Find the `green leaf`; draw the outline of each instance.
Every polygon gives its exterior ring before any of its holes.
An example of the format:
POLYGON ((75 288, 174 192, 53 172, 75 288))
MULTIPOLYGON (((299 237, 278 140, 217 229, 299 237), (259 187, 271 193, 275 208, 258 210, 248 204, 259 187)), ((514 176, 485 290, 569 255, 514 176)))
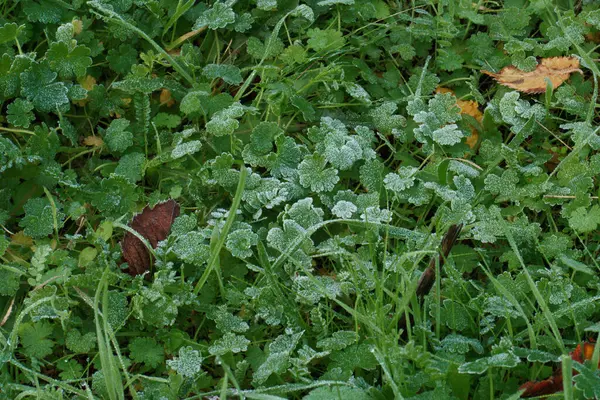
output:
POLYGON ((159 113, 151 120, 157 128, 167 128, 171 129, 175 128, 180 125, 182 120, 180 116, 176 114, 159 113))
POLYGON ((179 348, 179 356, 167 361, 168 366, 182 376, 188 378, 192 378, 200 373, 203 358, 198 350, 194 350, 191 346, 187 346, 179 348))
POLYGON ((30 101, 19 98, 8 105, 7 110, 7 118, 8 122, 15 126, 20 127, 27 128, 31 125, 29 124, 36 118, 32 111, 34 109, 34 105, 30 101))
POLYGON ((223 28, 230 24, 235 22, 236 15, 232 9, 231 6, 219 1, 213 4, 212 8, 204 11, 196 21, 193 28, 196 30, 206 26, 210 29, 214 30, 223 28))
POLYGON ((140 153, 129 153, 122 156, 114 173, 125 178, 131 182, 134 183, 142 179, 144 175, 146 160, 144 154, 140 153))
POLYGON ((78 329, 72 329, 67 333, 65 342, 68 349, 75 353, 84 354, 88 353, 96 347, 96 336, 94 332, 88 332, 82 335, 78 329))
POLYGON ((576 231, 580 233, 585 233, 595 231, 600 223, 600 206, 594 205, 588 210, 584 207, 580 207, 573 211, 568 220, 570 227, 576 231))
POLYGON ((583 394, 587 399, 598 398, 600 395, 600 377, 598 374, 598 370, 594 369, 594 371, 585 365, 576 362, 573 363, 573 367, 579 374, 574 377, 575 387, 583 392, 583 394))
POLYGON ((306 188, 310 188, 314 192, 324 192, 331 191, 339 180, 337 170, 333 168, 326 168, 327 160, 321 155, 316 153, 305 157, 298 167, 298 172, 300 184, 306 188))
POLYGON ((239 121, 236 119, 243 116, 247 108, 243 106, 238 102, 237 102, 222 110, 215 113, 211 119, 206 125, 207 132, 215 136, 221 136, 232 135, 239 126, 239 121))
POLYGON ((240 333, 248 331, 249 326, 242 318, 227 311, 227 305, 223 305, 221 306, 213 306, 207 313, 207 318, 215 321, 217 329, 221 330, 223 332, 235 332, 240 333))
POLYGON ((243 259, 250 257, 253 255, 251 248, 258 244, 259 237, 250 229, 239 229, 229 233, 226 243, 226 248, 231 252, 233 256, 243 259))
POLYGON ((317 342, 317 347, 326 351, 337 351, 341 350, 358 341, 359 338, 355 331, 338 331, 334 332, 330 338, 323 339, 317 342))
POLYGON ((311 48, 316 51, 331 50, 343 47, 345 43, 345 39, 342 34, 342 32, 332 29, 328 29, 322 30, 318 28, 308 30, 307 34, 309 38, 307 42, 309 48, 311 48))
POLYGON ((230 352, 233 353, 245 352, 250 341, 243 336, 228 332, 222 338, 215 340, 213 344, 208 348, 209 354, 217 356, 222 356, 230 352))
POLYGON ((29 21, 36 22, 40 22, 45 24, 59 23, 65 12, 65 8, 59 2, 55 2, 48 0, 40 0, 36 1, 30 0, 23 1, 23 11, 29 21))
POLYGON ((107 54, 106 59, 109 63, 111 69, 119 74, 125 75, 129 73, 133 65, 137 62, 138 54, 137 50, 132 46, 126 44, 122 44, 117 47, 110 49, 107 54))
POLYGON ((130 356, 133 361, 138 363, 142 363, 151 368, 155 368, 163 363, 164 359, 164 348, 156 342, 153 338, 147 337, 136 337, 129 343, 128 347, 130 351, 130 356))
POLYGON ((508 369, 516 367, 520 362, 519 358, 512 353, 500 353, 487 357, 480 358, 475 361, 462 364, 458 370, 460 373, 477 374, 482 374, 492 367, 503 368, 508 368, 508 369))
POLYGON ((224 81, 229 84, 234 85, 241 83, 243 79, 239 68, 233 65, 229 64, 208 64, 203 68, 202 73, 209 79, 213 79, 220 78, 224 81))
POLYGON ((55 82, 58 73, 52 71, 46 63, 33 64, 30 68, 20 74, 20 78, 22 83, 22 92, 33 104, 38 111, 43 112, 55 112, 70 102, 67 96, 68 88, 61 82, 55 82))
MULTIPOLYGON (((21 274, 11 269, 4 267, 0 267, 0 282, 2 282, 2 285, 0 285, 0 296, 12 296, 16 294, 19 289, 21 280, 21 274)), ((0 238, 0 246, 4 248, 5 251, 9 243, 7 239, 2 236, 0 238)))
POLYGON ((77 360, 73 359, 68 360, 64 358, 56 363, 57 368, 61 371, 59 374, 60 378, 66 380, 75 379, 79 379, 82 375, 84 370, 77 360))
POLYGON ((52 333, 53 329, 51 324, 47 322, 36 322, 34 323, 24 323, 19 328, 19 335, 21 338, 21 342, 24 348, 24 353, 31 358, 41 359, 53 353, 54 341, 48 338, 52 333))
MULTIPOLYGON (((371 400, 373 397, 362 389, 343 386, 332 387, 324 386, 313 390, 303 397, 303 400, 320 400, 341 399, 364 400, 371 400)), ((324 1, 320 3, 326 2, 324 1)))
POLYGON ((196 231, 192 231, 178 237, 176 241, 171 248, 171 250, 177 257, 186 262, 198 265, 207 262, 210 255, 210 250, 206 242, 206 238, 196 231))
POLYGON ((478 353, 478 354, 482 354, 484 350, 480 342, 476 339, 466 337, 461 335, 455 334, 451 334, 442 339, 441 344, 443 349, 452 353, 465 354, 469 352, 472 349, 478 353))
MULTIPOLYGON (((24 206, 25 215, 19 223, 19 226, 23 227, 25 234, 34 238, 38 238, 45 237, 53 233, 54 229, 54 223, 53 208, 50 202, 47 198, 30 198, 24 206)), ((59 229, 63 226, 65 215, 61 212, 62 206, 55 198, 54 202, 56 207, 56 220, 57 228, 59 229)))
POLYGON ((120 152, 124 151, 133 144, 133 134, 127 130, 130 124, 130 123, 126 118, 113 119, 108 128, 104 132, 104 140, 108 147, 111 151, 120 152))
POLYGON ((12 42, 16 40, 20 34, 20 32, 24 30, 26 26, 24 25, 18 25, 15 23, 5 23, 0 29, 0 44, 8 43, 12 42))
POLYGON ((59 74, 60 78, 64 79, 81 77, 85 75, 88 67, 92 65, 92 60, 90 56, 91 52, 89 48, 81 45, 77 45, 72 47, 63 42, 53 42, 50 46, 46 54, 46 57, 49 62, 51 68, 59 74))
POLYGON ((181 158, 185 156, 194 154, 198 152, 202 147, 202 142, 198 140, 191 140, 191 141, 180 143, 175 146, 171 152, 171 158, 176 159, 181 158))

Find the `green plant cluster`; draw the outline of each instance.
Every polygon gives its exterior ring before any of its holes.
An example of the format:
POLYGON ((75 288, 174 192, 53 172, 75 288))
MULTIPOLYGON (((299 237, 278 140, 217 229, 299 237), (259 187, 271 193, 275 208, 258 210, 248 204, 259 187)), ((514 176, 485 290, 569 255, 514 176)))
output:
MULTIPOLYGON (((16 0, 0 4, 0 398, 170 400, 191 398, 304 399, 462 399, 518 398, 522 383, 548 378, 576 345, 600 333, 599 194, 598 75, 599 1, 343 0, 16 0), (157 246, 151 271, 142 276, 128 276, 119 244, 134 213, 172 198, 182 206, 168 237, 157 246), (526 95, 501 86, 479 72, 511 65, 530 72, 542 57, 577 56, 583 72, 541 95, 526 95), (422 305, 415 298, 416 283, 449 226, 463 223, 462 235, 422 305), (484 117, 480 121, 462 112, 456 99, 476 101, 484 117), (405 333, 397 327, 402 315, 409 316, 405 333), (435 93, 437 86, 451 89, 453 93, 435 93)), ((594 398, 600 394, 600 376, 592 364, 575 364, 574 388, 566 384, 565 398, 594 398)))

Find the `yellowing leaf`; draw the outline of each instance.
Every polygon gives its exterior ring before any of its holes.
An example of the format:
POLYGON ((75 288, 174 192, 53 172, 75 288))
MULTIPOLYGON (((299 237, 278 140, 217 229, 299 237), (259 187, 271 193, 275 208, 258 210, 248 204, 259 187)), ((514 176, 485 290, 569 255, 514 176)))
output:
POLYGON ((545 79, 549 79, 555 89, 569 78, 571 73, 576 72, 583 73, 579 67, 579 60, 574 57, 554 57, 542 59, 534 71, 526 72, 520 70, 513 66, 504 67, 499 73, 494 73, 482 70, 481 72, 493 77, 500 84, 525 93, 542 93, 546 91, 547 84, 545 79))
POLYGON ((103 141, 101 137, 97 136, 88 136, 83 139, 83 144, 87 146, 98 147, 102 146, 104 142, 103 141))
POLYGON ((11 243, 15 245, 18 245, 26 247, 31 247, 33 244, 33 239, 30 237, 24 234, 24 231, 20 231, 18 232, 17 232, 11 236, 11 243))
POLYGON ((81 20, 75 19, 71 21, 74 29, 74 33, 75 35, 79 35, 82 32, 83 28, 83 23, 81 20))
POLYGON ((166 105, 167 107, 171 107, 175 102, 172 97, 171 92, 167 89, 163 88, 160 94, 160 101, 161 105, 166 105))
MULTIPOLYGON (((483 113, 478 109, 479 105, 476 101, 470 100, 469 101, 457 99, 456 104, 460 109, 461 114, 469 115, 481 124, 483 117, 483 113)), ((479 138, 477 129, 471 127, 472 134, 466 138, 466 142, 472 150, 476 145, 479 138)), ((454 92, 450 89, 442 87, 436 88, 436 93, 450 93, 454 95, 454 92)))
POLYGON ((89 75, 88 75, 83 78, 79 80, 80 85, 88 91, 91 91, 96 85, 96 80, 93 76, 89 75))

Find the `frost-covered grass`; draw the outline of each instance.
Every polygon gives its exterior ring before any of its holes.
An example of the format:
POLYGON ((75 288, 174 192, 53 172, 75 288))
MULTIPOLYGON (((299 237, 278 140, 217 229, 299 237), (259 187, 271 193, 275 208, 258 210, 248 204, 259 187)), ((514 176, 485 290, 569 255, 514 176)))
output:
POLYGON ((597 103, 599 12, 596 2, 490 1, 279 0, 233 1, 158 0, 78 1, 22 0, 0 4, 0 227, 0 395, 10 399, 200 399, 209 397, 259 399, 461 399, 518 398, 521 384, 550 377, 562 364, 566 398, 593 398, 600 393, 600 378, 595 368, 600 349, 585 366, 567 356, 580 342, 596 338, 600 314, 598 173, 600 168, 597 103), (145 275, 129 276, 120 245, 134 214, 172 198, 182 207, 166 239, 155 248, 152 266, 145 275), (497 71, 508 64, 532 71, 538 57, 578 56, 583 72, 541 95, 526 95, 498 85, 479 71, 497 71), (450 226, 464 225, 450 256, 438 264, 433 289, 420 300, 415 293, 420 278, 450 226))

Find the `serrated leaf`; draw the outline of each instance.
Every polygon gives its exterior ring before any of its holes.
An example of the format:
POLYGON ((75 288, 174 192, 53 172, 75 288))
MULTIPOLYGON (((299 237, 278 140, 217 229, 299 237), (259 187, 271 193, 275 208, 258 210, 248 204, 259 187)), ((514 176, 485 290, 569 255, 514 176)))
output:
POLYGON ((216 340, 208 349, 208 350, 211 355, 222 356, 230 352, 233 353, 237 353, 246 351, 249 343, 250 345, 250 341, 243 336, 228 332, 221 338, 216 340))
POLYGON ((76 78, 85 76, 87 68, 92 65, 92 60, 90 56, 91 52, 89 48, 81 45, 77 45, 72 47, 63 42, 53 42, 50 46, 46 54, 46 57, 49 62, 51 68, 59 74, 60 78, 64 79, 69 78, 76 78))

